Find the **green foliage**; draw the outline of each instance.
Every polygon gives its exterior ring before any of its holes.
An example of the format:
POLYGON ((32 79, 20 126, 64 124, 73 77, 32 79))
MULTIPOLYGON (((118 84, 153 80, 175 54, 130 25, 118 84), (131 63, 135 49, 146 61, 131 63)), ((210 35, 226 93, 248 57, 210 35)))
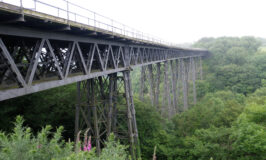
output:
POLYGON ((265 127, 262 126, 252 122, 248 122, 247 120, 244 120, 244 116, 239 117, 242 119, 240 123, 239 121, 233 128, 233 131, 230 137, 230 141, 233 141, 232 146, 232 152, 233 157, 237 157, 239 159, 248 159, 253 160, 257 159, 258 160, 265 159, 266 155, 266 134, 265 127))
POLYGON ((157 158, 160 159, 165 159, 165 152, 167 152, 167 150, 165 146, 160 144, 170 143, 169 142, 169 136, 166 131, 166 123, 167 123, 149 103, 144 103, 136 99, 134 99, 135 106, 136 110, 136 118, 138 127, 141 150, 142 158, 145 159, 150 159, 153 154, 153 149, 156 144, 158 147, 157 154, 157 158))
POLYGON ((265 88, 261 88, 247 98, 246 104, 244 104, 243 97, 237 94, 235 95, 231 92, 218 92, 211 95, 206 95, 201 102, 206 108, 193 111, 196 107, 201 108, 201 105, 195 107, 174 118, 175 129, 176 133, 176 139, 182 140, 182 143, 177 143, 175 147, 182 148, 178 150, 174 148, 172 149, 177 151, 171 156, 175 159, 208 159, 211 157, 214 159, 243 159, 258 160, 265 159, 266 155, 266 100, 265 96, 266 96, 265 88), (209 119, 204 119, 200 112, 208 115, 209 119), (184 136, 179 133, 183 129, 184 136), (233 104, 232 100, 236 100, 233 104), (213 111, 216 113, 214 117, 213 111), (187 119, 184 120, 184 115, 187 119), (245 106, 243 110, 243 106, 245 106))
POLYGON ((219 91, 219 92, 207 94, 196 106, 187 111, 177 115, 173 119, 175 127, 175 131, 177 135, 181 136, 185 136, 193 134, 196 129, 208 128, 211 126, 230 126, 231 124, 237 117, 241 112, 243 107, 242 106, 244 99, 244 97, 238 94, 235 94, 229 91, 219 91))
POLYGON ((197 99, 200 99, 204 97, 210 90, 210 84, 208 82, 201 80, 197 80, 196 83, 197 97, 197 99))
POLYGON ((12 99, 0 102, 1 109, 0 116, 0 129, 9 132, 12 130, 12 122, 14 118, 18 115, 22 115, 25 120, 27 125, 32 128, 33 134, 40 130, 42 126, 49 124, 55 127, 59 127, 59 125, 63 125, 66 131, 62 134, 66 137, 70 137, 73 136, 73 132, 74 124, 73 122, 74 116, 73 112, 76 101, 75 102, 76 90, 76 85, 71 85, 65 86, 52 89, 12 99))
POLYGON ((72 154, 70 156, 61 158, 54 158, 51 160, 91 160, 89 159, 94 160, 97 158, 98 158, 95 153, 95 149, 94 149, 89 152, 82 152, 84 151, 77 153, 72 152, 72 154))
POLYGON ((123 145, 120 144, 119 141, 115 141, 115 137, 114 134, 110 134, 109 138, 108 136, 108 140, 105 144, 106 147, 102 150, 101 155, 97 158, 94 160, 123 160, 127 159, 128 156, 126 151, 127 147, 123 145))
POLYGON ((261 84, 260 85, 260 80, 257 76, 257 71, 255 67, 250 65, 246 65, 245 67, 239 66, 235 64, 231 64, 229 65, 221 66, 217 68, 215 75, 217 79, 216 83, 220 83, 221 85, 222 86, 217 86, 219 90, 220 89, 228 89, 237 93, 242 93, 246 95, 255 91, 261 84))
POLYGON ((197 42, 194 46, 208 49, 212 54, 210 58, 206 60, 206 64, 204 68, 207 73, 206 80, 209 84, 211 86, 210 91, 224 90, 228 89, 232 91, 237 93, 241 93, 245 95, 252 93, 262 85, 261 80, 266 78, 266 63, 265 65, 266 57, 266 52, 259 50, 261 43, 260 41, 252 37, 233 38, 227 37, 216 38, 218 39, 210 38, 205 38, 197 42))
POLYGON ((229 137, 231 132, 231 128, 219 127, 221 128, 214 127, 212 126, 211 128, 205 129, 196 130, 195 134, 193 136, 189 136, 184 139, 184 149, 186 154, 181 156, 183 157, 188 156, 189 158, 187 159, 209 159, 211 156, 215 159, 227 159, 224 157, 228 157, 228 154, 230 154, 230 144, 229 137))
POLYGON ((127 147, 115 141, 115 137, 112 133, 105 144, 106 147, 102 150, 102 153, 98 158, 95 154, 95 149, 92 149, 90 152, 82 151, 76 154, 73 150, 74 146, 74 142, 66 142, 62 139, 62 135, 63 127, 57 128, 56 132, 52 133, 51 131, 52 127, 48 126, 44 127, 41 131, 37 133, 37 136, 35 136, 31 133, 31 129, 28 127, 24 127, 23 124, 24 120, 21 116, 17 116, 16 121, 14 124, 15 126, 12 133, 8 134, 1 132, 0 135, 0 159, 3 160, 51 160, 81 160, 88 159, 101 160, 125 160, 128 156, 126 151, 127 147))
POLYGON ((47 126, 42 129, 35 138, 32 134, 30 128, 23 127, 24 120, 20 115, 16 119, 15 126, 12 133, 8 135, 2 132, 0 134, 0 144, 1 146, 0 159, 8 160, 27 159, 32 159, 45 160, 55 158, 62 158, 71 154, 73 147, 73 143, 69 142, 66 143, 62 138, 61 134, 63 130, 63 127, 59 127, 53 135, 50 131, 52 126, 47 126))

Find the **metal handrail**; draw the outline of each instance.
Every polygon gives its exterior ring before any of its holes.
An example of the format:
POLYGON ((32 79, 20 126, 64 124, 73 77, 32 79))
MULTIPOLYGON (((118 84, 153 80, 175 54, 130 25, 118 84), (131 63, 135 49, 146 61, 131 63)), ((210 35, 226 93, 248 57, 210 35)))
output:
POLYGON ((11 4, 18 6, 22 8, 33 10, 37 12, 41 12, 47 14, 67 19, 68 21, 72 21, 80 23, 91 26, 95 28, 95 30, 100 29, 106 30, 112 34, 119 34, 125 37, 125 38, 128 37, 137 39, 140 41, 146 41, 150 43, 154 43, 171 46, 174 46, 173 43, 170 43, 154 36, 149 35, 119 22, 107 17, 97 13, 88 9, 78 5, 70 2, 66 0, 60 0, 66 4, 61 4, 66 6, 66 9, 62 8, 63 7, 58 7, 39 0, 17 0, 17 3, 12 2, 12 4, 10 0, 0 0, 0 2, 3 2, 11 4), (46 12, 42 10, 38 5, 42 5, 46 7, 49 7, 56 10, 58 14, 54 15, 48 12, 47 10, 46 12), (93 16, 91 17, 80 14, 70 10, 75 7, 86 12, 87 12, 93 16), (28 7, 26 6, 31 3, 33 3, 33 7, 28 7), (106 22, 101 21, 100 18, 105 20, 106 22), (78 20, 78 18, 84 20, 82 21, 78 20), (65 13, 65 16, 61 16, 64 15, 65 13))

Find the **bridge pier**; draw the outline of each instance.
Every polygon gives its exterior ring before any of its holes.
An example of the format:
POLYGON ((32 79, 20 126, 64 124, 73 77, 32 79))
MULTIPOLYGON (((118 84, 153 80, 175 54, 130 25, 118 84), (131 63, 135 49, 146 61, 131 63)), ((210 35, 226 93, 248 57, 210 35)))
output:
POLYGON ((150 91, 150 98, 152 106, 156 105, 155 104, 154 101, 155 97, 154 99, 155 94, 154 81, 153 71, 153 67, 151 63, 149 66, 148 64, 148 78, 150 86, 149 93, 150 91))
POLYGON ((175 113, 181 112, 186 110, 189 108, 189 104, 196 104, 197 100, 196 93, 196 82, 198 71, 200 74, 200 67, 197 66, 196 60, 200 61, 200 58, 196 57, 190 57, 186 58, 180 58, 173 60, 163 61, 164 71, 164 82, 163 86, 164 86, 162 102, 162 108, 159 107, 160 84, 161 68, 161 63, 156 63, 156 71, 154 75, 154 69, 152 64, 146 66, 142 66, 141 70, 140 83, 140 93, 139 97, 141 101, 144 101, 143 97, 145 96, 144 92, 145 88, 145 84, 146 68, 148 73, 147 77, 149 85, 148 90, 149 88, 149 95, 151 100, 151 104, 156 107, 158 111, 169 118, 175 113), (180 92, 183 91, 183 107, 179 107, 180 92), (193 100, 191 103, 189 100, 189 95, 193 95, 193 100), (169 70, 171 79, 169 82, 169 70), (188 88, 191 83, 191 89, 188 88), (170 64, 170 70, 168 69, 170 64))
MULTIPOLYGON (((164 114, 169 118, 171 118, 172 113, 171 100, 169 85, 168 68, 169 70, 168 65, 168 61, 165 61, 164 64, 164 96, 163 100, 164 110, 168 113, 164 114)), ((164 113, 164 111, 161 112, 164 113)))
POLYGON ((156 79, 155 94, 155 102, 156 108, 159 113, 160 110, 159 100, 160 90, 160 81, 161 83, 160 79, 161 69, 161 65, 162 64, 158 63, 156 65, 156 72, 157 70, 156 75, 156 79))
POLYGON ((80 117, 79 119, 80 109, 80 103, 81 99, 80 92, 80 86, 81 82, 77 82, 77 97, 76 99, 77 103, 76 101, 75 112, 75 125, 74 136, 75 140, 74 141, 76 142, 77 137, 79 130, 79 121, 80 117))
POLYGON ((144 94, 145 80, 145 74, 146 66, 142 66, 141 69, 140 84, 140 88, 139 99, 142 101, 144 101, 144 94))
POLYGON ((187 81, 188 77, 186 63, 182 58, 181 60, 181 66, 182 74, 183 90, 183 104, 184 106, 183 111, 186 111, 188 108, 188 85, 187 81))
POLYGON ((179 105, 178 104, 179 104, 180 102, 180 98, 181 84, 181 63, 180 59, 176 59, 176 74, 177 78, 176 76, 177 80, 177 99, 178 106, 177 110, 178 113, 182 112, 181 106, 179 105))
POLYGON ((199 57, 199 63, 200 67, 199 65, 200 75, 200 80, 203 80, 203 76, 202 63, 202 57, 199 57))
POLYGON ((101 150, 100 141, 100 134, 99 125, 97 109, 99 110, 98 105, 96 109, 95 89, 96 82, 95 84, 95 79, 89 79, 88 82, 88 96, 89 94, 88 98, 88 102, 89 106, 92 110, 93 121, 93 125, 94 135, 96 143, 96 151, 97 155, 99 155, 101 150))
POLYGON ((178 102, 177 101, 176 86, 177 82, 176 77, 176 69, 174 64, 174 60, 170 61, 171 70, 172 82, 171 80, 172 84, 172 93, 173 99, 172 114, 178 113, 177 112, 177 106, 178 102))
POLYGON ((196 68, 194 58, 192 58, 192 76, 193 90, 193 104, 195 105, 197 101, 196 94, 196 83, 195 85, 196 77, 196 68))
POLYGON ((123 71, 123 77, 119 78, 116 73, 107 76, 90 79, 86 81, 81 82, 77 82, 77 103, 75 109, 75 139, 79 131, 84 131, 89 129, 88 134, 92 135, 92 142, 96 149, 97 155, 99 155, 106 139, 112 131, 116 134, 118 138, 125 136, 129 138, 130 148, 130 152, 133 159, 137 159, 140 155, 138 136, 138 132, 135 114, 135 109, 131 84, 130 71, 123 71), (125 114, 122 110, 121 113, 116 107, 117 102, 117 98, 122 85, 124 86, 124 93, 122 94, 125 99, 126 103, 125 107, 128 127, 128 133, 124 135, 124 131, 120 130, 117 118, 118 111, 121 119, 121 114, 125 114), (85 98, 87 98, 87 103, 84 103, 85 98), (120 85, 120 88, 118 88, 118 81, 120 85), (83 109, 87 106, 87 110, 83 109))
POLYGON ((130 141, 130 146, 131 154, 133 159, 136 159, 141 156, 140 155, 138 137, 138 132, 135 113, 135 108, 134 104, 132 88, 130 75, 130 71, 124 71, 123 74, 124 80, 124 84, 126 99, 127 104, 128 126, 130 141))
POLYGON ((117 88, 117 73, 113 73, 115 74, 111 74, 109 80, 109 105, 108 112, 107 129, 107 135, 108 137, 113 130, 112 129, 112 128, 114 124, 113 121, 116 117, 114 117, 115 113, 114 115, 114 110, 116 107, 116 98, 117 94, 116 96, 117 88))

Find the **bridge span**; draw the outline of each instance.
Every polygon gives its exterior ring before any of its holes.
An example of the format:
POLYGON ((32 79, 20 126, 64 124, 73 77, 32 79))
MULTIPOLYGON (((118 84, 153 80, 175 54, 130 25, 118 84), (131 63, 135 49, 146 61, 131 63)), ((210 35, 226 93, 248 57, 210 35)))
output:
POLYGON ((90 11, 84 8, 65 1, 67 8, 56 7, 38 0, 34 0, 30 3, 26 3, 22 0, 18 0, 18 4, 9 4, 8 1, 0 0, 0 101, 65 85, 77 82, 77 107, 76 105, 75 135, 77 135, 79 130, 83 128, 92 128, 92 134, 99 154, 103 140, 111 132, 116 132, 117 127, 116 110, 116 101, 118 94, 118 82, 122 80, 124 88, 123 90, 127 104, 127 109, 128 137, 131 145, 131 153, 134 160, 137 156, 138 140, 138 136, 130 75, 130 71, 136 67, 141 67, 141 84, 140 99, 143 99, 146 71, 147 68, 150 88, 149 95, 152 104, 159 110, 169 117, 174 113, 182 111, 188 108, 188 80, 193 81, 193 87, 194 103, 196 103, 196 91, 195 82, 198 70, 202 79, 201 58, 210 54, 207 50, 177 47, 159 39, 152 37, 105 17, 92 12, 92 17, 88 16, 90 11), (163 104, 160 109, 159 101, 160 91, 159 92, 160 76, 162 72, 164 76, 164 93, 163 104), (88 97, 88 105, 81 107, 80 96, 83 82, 83 87, 88 97), (178 107, 178 89, 181 90, 180 86, 183 86, 183 108, 178 107), (107 100, 100 104, 96 103, 97 93, 101 98, 107 100), (171 84, 168 78, 169 65, 171 69, 171 84), (85 126, 79 126, 81 118, 84 118, 85 126), (117 72, 122 72, 124 77, 118 77, 117 72), (105 123, 106 128, 100 128, 100 123, 105 123), (77 13, 77 7, 79 12, 83 11, 84 15, 77 13), (69 8, 76 7, 76 12, 69 8), (159 68, 163 64, 163 71, 159 68), (173 96, 169 96, 171 92, 173 96))

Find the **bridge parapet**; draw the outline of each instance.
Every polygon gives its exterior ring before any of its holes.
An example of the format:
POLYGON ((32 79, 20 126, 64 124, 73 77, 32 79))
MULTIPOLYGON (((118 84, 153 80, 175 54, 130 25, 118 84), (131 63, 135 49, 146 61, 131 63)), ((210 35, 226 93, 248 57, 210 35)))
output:
POLYGON ((16 14, 20 14, 24 16, 19 19, 23 21, 30 19, 27 17, 33 17, 44 20, 50 23, 57 23, 65 26, 65 29, 71 29, 71 27, 77 28, 75 27, 81 28, 90 32, 93 34, 103 34, 114 37, 119 39, 126 39, 143 43, 147 43, 159 45, 163 45, 170 46, 175 44, 165 41, 157 37, 149 35, 131 27, 114 20, 105 16, 99 14, 88 9, 73 3, 69 2, 66 0, 61 0, 50 2, 46 2, 39 0, 16 0, 12 1, 4 0, 0 0, 0 9, 16 14))

